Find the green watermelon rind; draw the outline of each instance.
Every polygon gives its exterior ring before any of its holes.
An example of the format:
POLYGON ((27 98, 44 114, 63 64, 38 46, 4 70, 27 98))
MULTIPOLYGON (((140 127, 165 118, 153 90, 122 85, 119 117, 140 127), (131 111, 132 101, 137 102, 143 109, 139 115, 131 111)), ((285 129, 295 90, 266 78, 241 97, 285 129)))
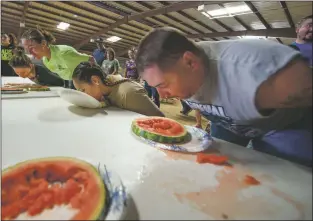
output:
POLYGON ((3 170, 2 171, 2 176, 6 175, 7 174, 11 171, 27 165, 28 164, 33 164, 43 162, 51 161, 51 162, 60 160, 65 161, 72 161, 78 164, 79 165, 84 166, 84 168, 91 172, 97 177, 98 177, 100 182, 98 183, 102 186, 100 188, 99 186, 100 193, 100 197, 98 206, 94 209, 94 211, 90 216, 88 220, 103 220, 105 211, 106 209, 106 205, 105 204, 107 195, 107 189, 103 181, 101 176, 96 168, 91 164, 85 161, 76 158, 70 157, 65 157, 60 156, 56 157, 52 157, 40 158, 29 160, 23 161, 14 165, 8 167, 3 170))
POLYGON ((186 129, 183 125, 178 122, 168 118, 160 117, 148 117, 144 118, 138 118, 133 121, 131 126, 132 132, 138 136, 157 142, 162 143, 174 144, 175 143, 181 143, 186 142, 187 139, 188 141, 188 133, 186 129), (141 128, 137 123, 138 120, 147 120, 156 119, 154 118, 171 121, 172 122, 178 124, 184 128, 184 130, 179 134, 175 136, 166 136, 159 133, 147 131, 147 130, 141 128))

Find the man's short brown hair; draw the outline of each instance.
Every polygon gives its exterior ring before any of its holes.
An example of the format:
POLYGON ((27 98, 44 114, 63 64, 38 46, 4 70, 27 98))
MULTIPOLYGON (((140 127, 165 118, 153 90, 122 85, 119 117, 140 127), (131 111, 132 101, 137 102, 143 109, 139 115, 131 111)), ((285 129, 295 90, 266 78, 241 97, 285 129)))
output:
POLYGON ((136 56, 136 66, 139 74, 143 72, 146 68, 153 65, 157 65, 161 70, 165 69, 176 63, 183 55, 187 50, 197 55, 201 55, 202 52, 196 44, 191 40, 184 36, 184 34, 174 28, 164 27, 155 29, 146 35, 139 45, 136 56))

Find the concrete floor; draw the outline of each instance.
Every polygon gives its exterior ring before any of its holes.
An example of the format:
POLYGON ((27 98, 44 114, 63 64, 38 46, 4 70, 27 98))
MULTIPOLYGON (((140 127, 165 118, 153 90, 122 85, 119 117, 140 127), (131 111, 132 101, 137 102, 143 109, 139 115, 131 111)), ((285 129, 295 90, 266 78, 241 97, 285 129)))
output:
MULTIPOLYGON (((181 103, 180 103, 178 99, 174 104, 162 103, 161 101, 161 105, 160 107, 161 111, 165 114, 165 116, 169 118, 177 121, 185 125, 189 125, 193 126, 196 124, 195 113, 196 112, 192 111, 186 116, 180 113, 180 112, 182 109, 181 103)), ((208 121, 206 120, 202 117, 202 125, 205 130, 205 128, 206 126, 208 121)))

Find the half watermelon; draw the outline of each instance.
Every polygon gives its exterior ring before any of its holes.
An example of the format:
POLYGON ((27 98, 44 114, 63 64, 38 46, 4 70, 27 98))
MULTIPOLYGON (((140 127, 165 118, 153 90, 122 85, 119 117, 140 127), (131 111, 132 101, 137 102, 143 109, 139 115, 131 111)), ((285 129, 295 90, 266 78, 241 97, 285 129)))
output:
POLYGON ((137 135, 156 142, 173 144, 176 143, 182 143, 188 141, 188 133, 185 127, 181 124, 174 120, 168 118, 162 117, 143 117, 134 120, 131 127, 133 132, 137 135))
POLYGON ((66 219, 73 220, 96 220, 103 217, 105 206, 106 190, 102 179, 96 168, 87 162, 73 158, 61 157, 45 158, 27 161, 18 164, 3 170, 1 180, 2 184, 1 195, 1 219, 43 219, 42 213, 50 213, 49 219, 65 219, 61 217, 61 213, 50 214, 52 210, 67 207, 71 212, 71 216, 66 219))

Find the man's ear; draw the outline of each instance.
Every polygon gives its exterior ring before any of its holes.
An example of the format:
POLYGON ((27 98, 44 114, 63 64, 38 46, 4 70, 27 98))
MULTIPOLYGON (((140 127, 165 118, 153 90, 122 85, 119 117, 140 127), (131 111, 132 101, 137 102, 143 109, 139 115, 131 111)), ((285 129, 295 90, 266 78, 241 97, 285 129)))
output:
POLYGON ((193 68, 197 67, 197 60, 198 62, 197 56, 193 53, 188 51, 184 53, 182 59, 183 59, 183 63, 186 65, 187 65, 188 68, 195 69, 193 68))

